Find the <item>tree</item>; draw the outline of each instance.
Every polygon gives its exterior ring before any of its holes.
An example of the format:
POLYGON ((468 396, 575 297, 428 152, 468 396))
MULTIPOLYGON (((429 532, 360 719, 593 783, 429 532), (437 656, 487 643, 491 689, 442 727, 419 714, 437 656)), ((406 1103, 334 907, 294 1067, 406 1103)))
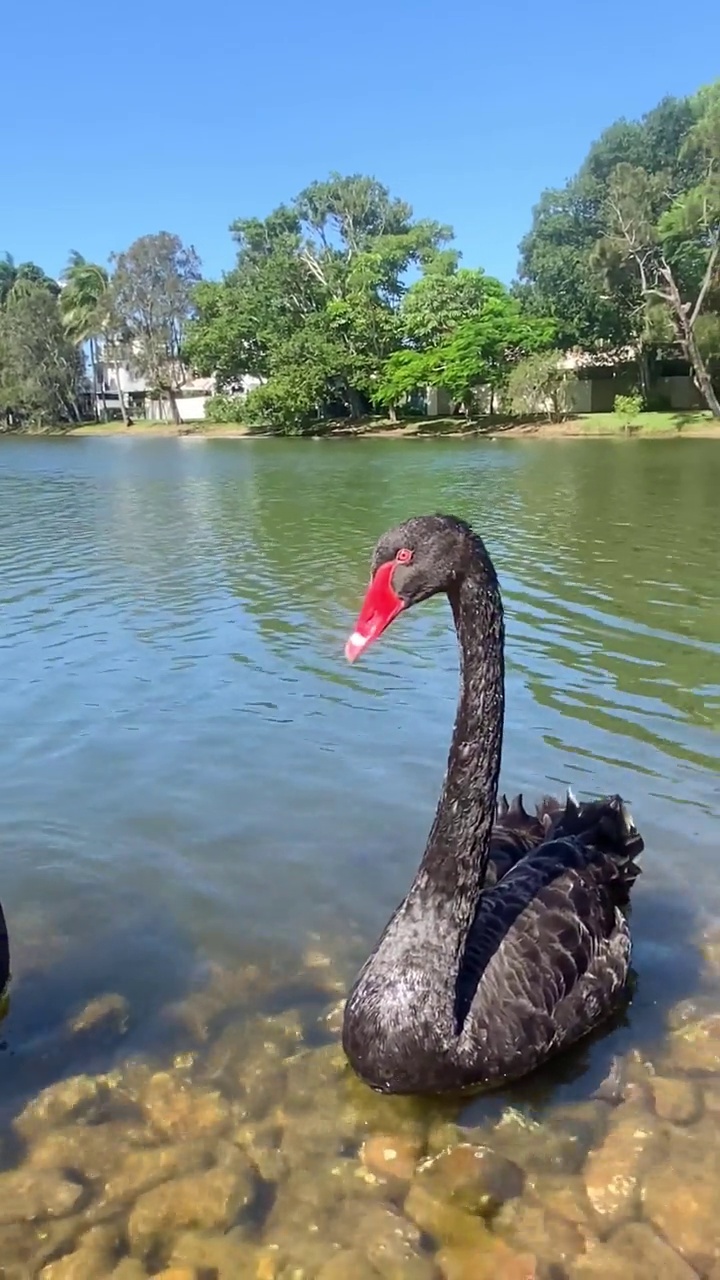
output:
POLYGON ((248 372, 268 379, 266 387, 252 394, 252 404, 261 406, 284 429, 290 421, 298 429, 297 407, 302 402, 305 426, 334 402, 341 402, 353 417, 362 413, 374 397, 380 373, 389 354, 400 345, 402 332, 397 310, 405 290, 404 277, 411 266, 422 267, 439 258, 451 231, 435 222, 414 220, 410 207, 369 176, 332 174, 326 182, 313 182, 288 205, 281 205, 265 219, 239 219, 231 229, 238 245, 237 267, 216 286, 202 286, 194 295, 199 318, 190 327, 184 353, 202 372, 215 372, 221 388, 231 386, 248 372), (287 400, 298 395, 295 409, 287 400))
POLYGON ((50 277, 36 264, 32 262, 28 262, 17 265, 11 254, 5 253, 0 259, 0 307, 4 307, 12 296, 17 297, 32 290, 32 286, 39 285, 46 289, 53 297, 57 297, 59 290, 57 282, 50 277))
POLYGON ((422 352, 405 348, 392 353, 385 363, 374 392, 375 403, 388 407, 391 417, 395 420, 398 406, 416 391, 432 383, 436 371, 432 352, 422 352))
POLYGON ((188 377, 182 355, 187 325, 194 313, 193 292, 200 279, 200 261, 193 247, 185 248, 178 236, 165 232, 138 238, 125 253, 113 255, 115 270, 112 282, 112 299, 113 327, 120 334, 124 361, 166 399, 172 419, 176 424, 180 422, 176 394, 188 377))
POLYGON ((426 350, 437 346, 462 323, 479 317, 486 299, 504 293, 504 287, 481 270, 451 269, 443 272, 430 270, 407 290, 400 304, 400 320, 405 338, 419 350, 426 350))
POLYGON ((562 351, 557 348, 535 353, 524 358, 512 369, 508 381, 508 400, 511 411, 519 416, 544 411, 550 421, 560 421, 567 408, 565 392, 568 377, 562 366, 562 351))
POLYGON ((35 425, 45 425, 68 420, 80 421, 78 402, 84 371, 81 355, 66 337, 55 293, 39 280, 27 280, 20 290, 12 289, 0 314, 0 405, 6 421, 17 423, 28 421, 35 425))
POLYGON ((697 117, 697 106, 692 99, 666 98, 640 121, 618 120, 594 143, 579 173, 560 190, 546 191, 533 212, 533 226, 521 245, 520 277, 515 292, 529 312, 551 315, 557 323, 559 344, 564 348, 577 346, 585 350, 615 352, 633 345, 639 352, 642 379, 646 392, 649 385, 649 363, 658 338, 658 316, 648 314, 648 299, 642 294, 637 275, 626 260, 617 255, 611 271, 607 259, 601 269, 595 246, 607 234, 607 201, 610 184, 618 165, 627 164, 661 180, 670 191, 686 190, 699 179, 697 160, 684 147, 685 140, 697 117))
POLYGON ((98 343, 102 339, 103 353, 114 362, 118 395, 123 421, 127 423, 127 412, 120 382, 118 363, 114 351, 117 339, 113 331, 112 299, 109 273, 105 268, 97 264, 87 262, 77 251, 73 251, 65 270, 62 290, 59 301, 65 330, 70 340, 80 347, 87 343, 89 348, 93 385, 93 406, 96 411, 98 388, 102 403, 104 420, 108 417, 103 377, 100 370, 100 353, 98 343))
POLYGON ((631 264, 646 308, 660 303, 671 320, 677 340, 695 374, 697 382, 713 415, 720 419, 720 405, 696 330, 720 271, 720 82, 697 96, 696 119, 680 149, 694 181, 678 190, 671 187, 666 174, 656 175, 641 166, 624 163, 617 164, 609 178, 605 200, 605 234, 597 241, 597 259, 610 274, 623 264, 631 264))
POLYGON ((555 333, 553 322, 545 318, 525 316, 517 300, 504 293, 487 298, 479 318, 460 324, 451 340, 432 353, 430 382, 434 385, 446 387, 456 400, 462 404, 468 417, 472 412, 477 391, 481 386, 491 390, 491 413, 494 394, 506 385, 511 369, 523 356, 547 347, 554 341, 555 333))
POLYGON ((468 417, 474 412, 478 389, 487 387, 491 393, 491 405, 496 392, 505 386, 512 366, 528 353, 541 350, 554 341, 555 333, 553 322, 546 318, 526 316, 519 303, 499 281, 487 276, 484 303, 473 317, 458 324, 442 343, 428 350, 419 351, 405 348, 392 354, 386 362, 375 397, 381 402, 394 408, 407 395, 425 385, 443 387, 464 409, 468 417))

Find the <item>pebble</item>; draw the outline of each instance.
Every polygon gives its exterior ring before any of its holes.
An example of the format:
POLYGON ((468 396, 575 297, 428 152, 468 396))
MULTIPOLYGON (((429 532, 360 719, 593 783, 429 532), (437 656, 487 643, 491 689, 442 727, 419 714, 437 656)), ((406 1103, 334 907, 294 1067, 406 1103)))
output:
POLYGON ((360 1157, 364 1166, 377 1176, 389 1180, 409 1182, 414 1175, 417 1163, 422 1153, 422 1142, 399 1135, 376 1134, 367 1139, 361 1148, 360 1157))

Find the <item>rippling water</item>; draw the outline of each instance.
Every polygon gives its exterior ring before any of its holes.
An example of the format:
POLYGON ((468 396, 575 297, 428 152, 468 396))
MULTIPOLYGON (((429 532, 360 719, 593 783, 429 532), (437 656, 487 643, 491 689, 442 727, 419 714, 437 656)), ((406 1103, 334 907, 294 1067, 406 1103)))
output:
POLYGON ((582 794, 618 789, 629 798, 647 845, 633 916, 639 983, 627 1024, 608 1033, 588 1059, 658 1033, 660 1009, 698 986, 693 937, 706 917, 720 915, 720 520, 720 451, 715 442, 329 442, 0 440, 0 894, 8 916, 14 960, 11 1014, 2 1028, 10 1052, 0 1056, 3 1111, 60 1073, 86 1066, 60 1032, 69 1012, 108 989, 126 994, 134 1011, 129 1048, 157 1052, 171 1036, 158 1011, 187 991, 206 961, 274 960, 292 970, 310 934, 349 938, 360 961, 409 882, 430 821, 444 766, 455 706, 457 663, 446 604, 437 601, 401 620, 356 669, 345 665, 341 648, 367 581, 369 555, 378 533, 409 514, 445 509, 476 520, 497 562, 508 615, 508 691, 503 786, 529 795, 570 785, 582 794))

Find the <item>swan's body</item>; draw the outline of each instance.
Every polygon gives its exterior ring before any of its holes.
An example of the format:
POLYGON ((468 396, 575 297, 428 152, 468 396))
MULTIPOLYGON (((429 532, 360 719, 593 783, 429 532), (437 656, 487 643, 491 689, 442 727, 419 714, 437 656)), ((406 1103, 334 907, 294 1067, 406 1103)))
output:
POLYGON ((483 543, 464 522, 445 516, 416 518, 383 536, 376 549, 370 588, 346 653, 352 661, 401 610, 443 590, 450 597, 461 653, 461 693, 446 777, 422 862, 407 896, 395 912, 350 992, 344 1016, 343 1045, 353 1069, 375 1089, 396 1093, 437 1093, 517 1079, 590 1031, 613 1012, 623 998, 630 964, 630 933, 622 910, 639 870, 632 860, 643 844, 618 796, 579 805, 569 797, 566 808, 546 799, 533 819, 519 806, 496 805, 504 711, 503 616, 495 570, 483 543))
POLYGON ((2 998, 4 991, 9 979, 10 972, 9 942, 7 928, 1 903, 0 905, 0 998, 2 998))

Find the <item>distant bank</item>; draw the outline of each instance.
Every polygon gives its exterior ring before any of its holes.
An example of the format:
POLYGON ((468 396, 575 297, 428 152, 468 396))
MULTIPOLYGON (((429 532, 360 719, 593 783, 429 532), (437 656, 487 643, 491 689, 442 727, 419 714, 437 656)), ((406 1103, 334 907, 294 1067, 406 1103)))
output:
MULTIPOLYGON (((316 436, 322 438, 390 439, 407 440, 449 438, 480 438, 555 439, 605 436, 623 438, 720 438, 720 423, 705 412, 645 412, 629 426, 612 413, 591 414, 557 423, 542 420, 522 421, 506 419, 482 419, 468 423, 458 418, 437 418, 417 419, 397 424, 384 420, 374 419, 354 424, 340 420, 319 425, 316 436)), ((211 438, 256 438, 268 433, 233 424, 216 424, 201 421, 177 425, 157 422, 138 422, 127 428, 120 422, 90 424, 49 433, 76 436, 140 436, 150 438, 177 436, 211 438)))

